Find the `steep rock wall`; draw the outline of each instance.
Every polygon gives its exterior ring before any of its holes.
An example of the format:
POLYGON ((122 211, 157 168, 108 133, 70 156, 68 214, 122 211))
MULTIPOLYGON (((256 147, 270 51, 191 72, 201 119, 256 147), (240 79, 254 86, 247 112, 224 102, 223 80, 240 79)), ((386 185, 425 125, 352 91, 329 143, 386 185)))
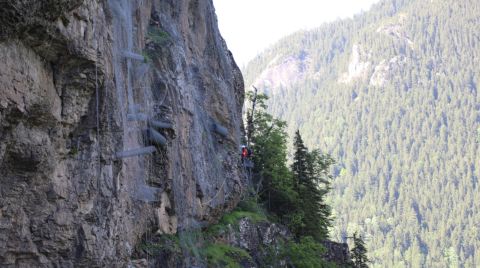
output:
POLYGON ((243 101, 243 79, 218 30, 212 2, 195 0, 104 0, 45 0, 0 3, 0 85, 0 267, 122 267, 130 263, 131 252, 144 237, 154 233, 169 233, 196 228, 213 221, 237 203, 245 185, 245 177, 238 161, 237 150, 241 137, 241 109, 243 101), (158 127, 158 122, 168 127, 158 127))

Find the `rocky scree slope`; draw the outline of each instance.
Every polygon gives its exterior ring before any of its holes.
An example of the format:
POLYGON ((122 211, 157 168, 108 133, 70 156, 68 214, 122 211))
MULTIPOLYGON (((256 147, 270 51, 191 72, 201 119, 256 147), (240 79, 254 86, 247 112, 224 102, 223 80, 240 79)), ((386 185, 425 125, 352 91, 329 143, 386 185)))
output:
POLYGON ((0 3, 0 241, 0 267, 121 267, 130 264, 132 251, 146 235, 156 233, 173 233, 198 227, 216 220, 225 211, 235 206, 243 190, 245 177, 238 163, 237 150, 242 133, 241 109, 243 102, 243 78, 219 33, 212 2, 193 0, 57 0, 27 1, 23 0, 0 3))

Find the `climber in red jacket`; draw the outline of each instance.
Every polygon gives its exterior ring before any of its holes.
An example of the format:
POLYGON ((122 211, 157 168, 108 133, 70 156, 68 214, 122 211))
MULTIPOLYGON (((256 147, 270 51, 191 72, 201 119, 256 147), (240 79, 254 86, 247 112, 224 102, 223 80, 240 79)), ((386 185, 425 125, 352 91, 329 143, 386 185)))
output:
POLYGON ((242 150, 241 154, 242 158, 244 158, 248 157, 248 151, 246 147, 244 146, 242 146, 242 150))
POLYGON ((245 145, 242 145, 241 150, 241 155, 242 159, 251 158, 253 154, 251 149, 246 147, 245 145))

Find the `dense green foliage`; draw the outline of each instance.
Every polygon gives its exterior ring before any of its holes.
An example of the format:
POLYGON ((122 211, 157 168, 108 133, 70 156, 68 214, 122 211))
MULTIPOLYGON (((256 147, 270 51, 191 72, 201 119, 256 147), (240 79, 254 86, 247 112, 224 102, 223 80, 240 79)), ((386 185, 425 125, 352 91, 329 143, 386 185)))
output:
POLYGON ((237 207, 231 212, 224 215, 217 224, 212 225, 207 228, 205 232, 207 235, 207 237, 213 237, 227 230, 228 226, 232 226, 236 229, 240 219, 245 218, 249 218, 253 223, 257 223, 267 221, 267 213, 263 209, 255 198, 249 198, 241 201, 237 207))
MULTIPOLYGON (((254 96, 248 92, 247 97, 251 101, 255 100, 257 108, 253 114, 251 142, 251 147, 255 153, 253 160, 255 164, 253 172, 261 202, 265 203, 267 210, 277 218, 299 237, 310 236, 320 241, 328 238, 328 228, 331 222, 331 211, 324 198, 330 189, 330 185, 328 172, 333 161, 329 156, 321 154, 317 149, 311 152, 304 145, 300 133, 297 132, 294 141, 294 146, 296 150, 294 154, 294 160, 290 170, 287 166, 287 145, 286 124, 267 113, 265 104, 266 96, 260 94, 254 96)), ((250 109, 247 113, 252 114, 250 109)))
POLYGON ((157 239, 153 240, 155 241, 148 241, 141 245, 139 249, 144 251, 147 256, 158 256, 163 251, 167 251, 174 254, 179 254, 181 253, 181 249, 178 237, 174 235, 170 235, 166 234, 155 238, 157 239))
MULTIPOLYGON (((254 152, 253 157, 254 166, 253 173, 253 177, 259 197, 269 211, 283 220, 290 214, 290 212, 295 210, 298 197, 298 193, 293 190, 293 184, 292 175, 287 166, 287 136, 285 130, 286 126, 285 122, 276 119, 266 112, 265 100, 265 96, 259 95, 256 100, 255 121, 252 130, 252 141, 251 148, 254 152)), ((253 95, 247 92, 247 98, 253 100, 253 95)))
POLYGON ((208 263, 208 267, 217 267, 238 268, 243 267, 239 264, 244 260, 251 260, 251 257, 246 251, 239 248, 220 243, 212 243, 207 246, 203 251, 203 253, 207 259, 208 263))
POLYGON ((363 234, 369 250, 369 256, 375 267, 453 267, 458 264, 468 267, 478 267, 480 263, 480 244, 479 221, 480 192, 478 183, 480 156, 479 148, 480 96, 477 91, 480 78, 480 6, 477 0, 388 0, 374 6, 371 11, 346 20, 337 21, 308 32, 300 32, 286 38, 251 62, 244 71, 246 85, 251 85, 266 70, 283 63, 288 58, 298 60, 300 73, 276 88, 256 83, 257 87, 270 95, 269 112, 289 123, 287 131, 291 135, 299 128, 307 146, 323 148, 338 161, 330 199, 336 218, 331 237, 341 240, 356 231, 363 234), (351 65, 352 72, 361 71, 347 79, 343 79, 354 59, 352 52, 354 45, 358 46, 359 62, 351 65))
POLYGON ((193 230, 181 232, 176 235, 156 235, 152 237, 138 248, 139 256, 150 258, 166 258, 175 259, 187 257, 194 257, 198 260, 202 260, 208 267, 228 267, 233 268, 249 266, 256 262, 261 267, 282 267, 287 263, 289 267, 306 268, 329 268, 336 267, 336 264, 325 261, 322 257, 326 250, 324 246, 317 240, 310 236, 301 235, 295 239, 287 239, 283 237, 275 237, 276 242, 266 246, 260 244, 257 253, 261 252, 262 258, 254 260, 248 252, 241 248, 225 243, 225 236, 232 232, 232 228, 238 231, 240 219, 247 218, 254 223, 267 222, 268 211, 264 209, 257 198, 251 197, 241 201, 233 211, 224 215, 217 224, 211 225, 204 230, 193 230))
POLYGON ((266 112, 267 108, 265 104, 267 97, 262 94, 256 95, 248 91, 247 96, 253 107, 247 111, 249 120, 250 145, 254 152, 254 162, 253 177, 259 197, 259 202, 264 204, 270 217, 286 225, 296 235, 296 240, 288 242, 283 249, 282 255, 288 259, 294 267, 333 267, 322 259, 325 248, 319 243, 328 238, 328 229, 331 225, 331 210, 325 201, 325 196, 329 192, 331 176, 328 175, 333 162, 332 158, 315 150, 310 152, 303 142, 299 131, 297 132, 294 141, 295 152, 293 164, 288 169, 287 158, 287 143, 286 124, 266 112))
POLYGON ((331 212, 330 208, 325 202, 325 195, 328 193, 330 184, 327 173, 329 168, 333 161, 329 156, 322 155, 317 150, 310 152, 305 146, 299 131, 296 131, 294 139, 294 154, 292 168, 294 183, 294 190, 299 194, 299 210, 302 216, 302 223, 299 229, 294 231, 302 236, 311 236, 319 240, 328 238, 328 228, 331 227, 331 212))
POLYGON ((147 37, 154 43, 158 45, 163 45, 170 39, 170 35, 166 32, 161 29, 161 28, 153 26, 149 26, 148 28, 147 37))
MULTIPOLYGON (((286 126, 285 122, 276 119, 266 112, 265 97, 261 95, 257 97, 255 117, 252 133, 252 148, 254 152, 253 162, 255 163, 253 171, 258 193, 260 197, 266 204, 267 209, 282 218, 294 209, 295 203, 298 198, 297 193, 293 191, 293 187, 291 173, 287 166, 287 136, 285 130, 286 126)), ((247 94, 248 99, 253 99, 252 94, 247 94)))
MULTIPOLYGON (((250 198, 240 202, 238 206, 234 211, 223 216, 219 223, 208 227, 204 233, 204 237, 207 242, 205 249, 201 250, 201 255, 207 260, 209 267, 240 267, 240 262, 251 261, 252 257, 244 250, 224 244, 213 238, 224 235, 229 227, 237 228, 238 221, 242 218, 248 218, 254 222, 259 222, 266 221, 267 213, 261 206, 256 198, 250 198)), ((275 238, 280 242, 277 246, 272 245, 272 248, 259 248, 268 256, 263 259, 264 263, 260 263, 260 267, 276 267, 280 265, 279 261, 284 260, 294 267, 301 268, 310 268, 335 267, 335 264, 323 260, 321 256, 325 253, 325 249, 323 245, 310 236, 301 236, 297 239, 291 240, 283 240, 279 237, 275 238)))
POLYGON ((299 242, 290 242, 285 246, 283 254, 289 261, 293 267, 306 268, 320 268, 335 267, 334 265, 323 260, 319 256, 325 252, 325 248, 314 240, 312 237, 306 236, 301 238, 299 242))

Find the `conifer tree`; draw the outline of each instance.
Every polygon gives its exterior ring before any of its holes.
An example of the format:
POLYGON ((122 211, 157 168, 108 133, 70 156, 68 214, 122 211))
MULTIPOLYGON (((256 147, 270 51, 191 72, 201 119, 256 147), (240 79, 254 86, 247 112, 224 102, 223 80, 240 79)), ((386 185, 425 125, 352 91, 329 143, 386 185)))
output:
POLYGON ((354 246, 351 251, 351 258, 353 262, 355 268, 368 268, 369 259, 368 259, 366 255, 367 251, 365 244, 365 243, 361 237, 356 232, 353 234, 354 246))
POLYGON ((295 188, 299 197, 298 211, 293 214, 301 224, 295 224, 294 232, 300 236, 306 235, 311 236, 318 240, 328 239, 328 228, 331 222, 330 217, 331 214, 329 206, 325 204, 325 196, 328 192, 329 188, 328 180, 329 176, 325 176, 331 163, 331 158, 322 156, 318 151, 308 152, 307 148, 304 144, 299 131, 297 131, 294 140, 294 161, 292 165, 292 170, 295 188), (325 184, 323 188, 319 188, 321 183, 325 184), (300 214, 301 218, 298 219, 300 214))
POLYGON ((314 150, 308 153, 308 164, 309 176, 311 183, 311 187, 314 187, 316 192, 315 197, 316 212, 315 219, 317 228, 316 229, 317 236, 321 239, 328 239, 328 228, 332 226, 331 211, 330 206, 326 204, 325 198, 331 189, 330 184, 331 176, 329 172, 330 167, 335 161, 328 155, 321 154, 319 150, 314 150))
POLYGON ((298 192, 300 185, 304 185, 308 179, 307 173, 308 173, 307 161, 308 153, 301 136, 299 130, 295 133, 294 142, 294 148, 295 152, 292 166, 292 170, 295 180, 295 187, 298 192))

